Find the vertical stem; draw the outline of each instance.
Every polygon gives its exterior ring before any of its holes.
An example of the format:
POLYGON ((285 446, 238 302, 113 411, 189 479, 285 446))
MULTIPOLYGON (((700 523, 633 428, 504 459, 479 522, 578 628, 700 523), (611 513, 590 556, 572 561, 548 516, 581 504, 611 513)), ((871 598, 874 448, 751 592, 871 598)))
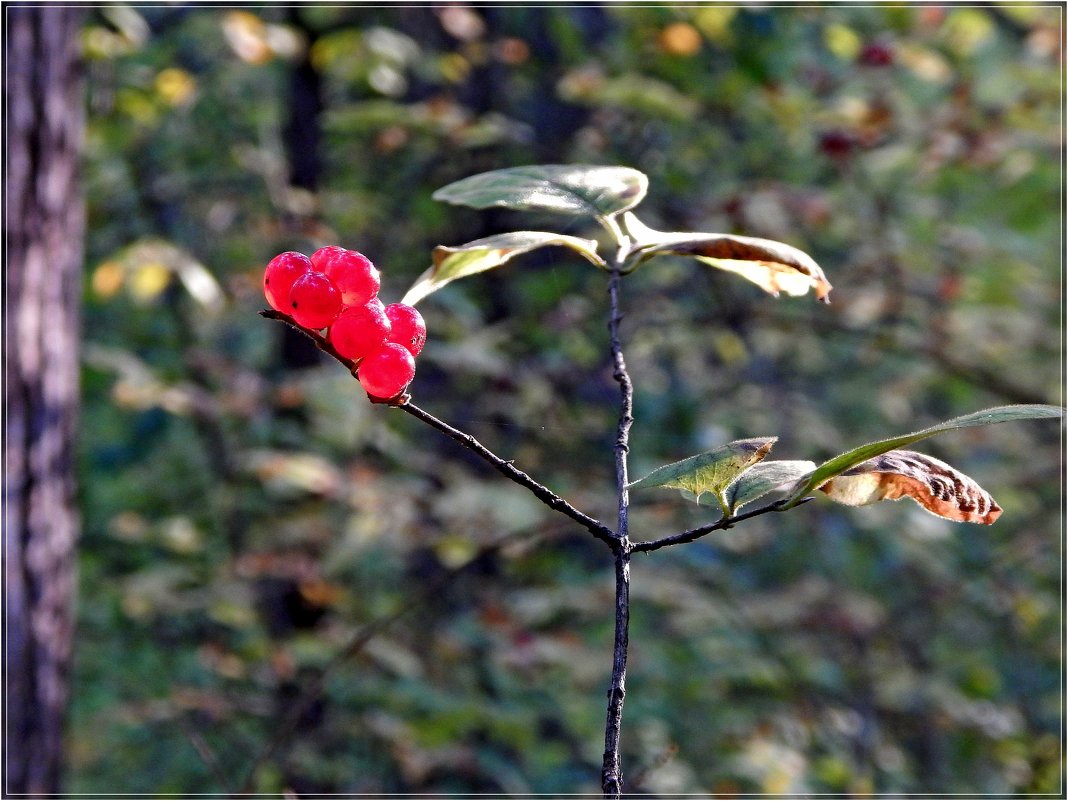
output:
POLYGON ((612 271, 609 286, 611 314, 609 325, 610 339, 614 368, 613 377, 619 384, 621 393, 620 412, 614 449, 618 496, 618 539, 629 546, 628 535, 628 510, 629 506, 628 475, 629 432, 633 421, 633 386, 623 357, 619 335, 619 324, 622 317, 619 307, 619 285, 621 274, 618 268, 612 271))
POLYGON ((613 549, 615 560, 615 625, 612 678, 609 690, 602 772, 602 790, 605 798, 619 799, 621 795, 623 784, 619 746, 624 699, 629 628, 630 542, 628 532, 629 493, 627 489, 628 473, 629 432, 633 419, 633 388, 623 357, 619 335, 620 312, 619 299, 620 265, 617 264, 611 275, 609 286, 610 308, 609 330, 614 369, 613 375, 621 389, 620 413, 614 449, 618 498, 618 518, 617 541, 613 549))
POLYGON ((608 694, 608 703, 605 736, 605 747, 602 766, 602 790, 605 798, 619 799, 622 793, 623 783, 619 745, 625 690, 627 651, 628 647, 630 554, 625 548, 619 547, 615 553, 616 612, 612 678, 608 694))

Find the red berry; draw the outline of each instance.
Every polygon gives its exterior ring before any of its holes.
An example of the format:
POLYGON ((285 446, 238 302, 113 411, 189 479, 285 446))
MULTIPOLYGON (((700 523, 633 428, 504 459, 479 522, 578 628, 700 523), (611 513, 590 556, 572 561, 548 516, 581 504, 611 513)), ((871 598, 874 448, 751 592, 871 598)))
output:
POLYGON ((289 313, 289 293, 294 282, 302 275, 312 270, 312 265, 307 256, 296 252, 284 252, 274 257, 267 266, 264 275, 264 291, 267 301, 273 309, 285 313, 289 313))
POLYGON ((378 349, 386 340, 391 328, 391 324, 380 304, 373 301, 363 306, 345 308, 334 322, 329 331, 329 340, 341 355, 352 360, 359 360, 378 349))
POLYGON ((372 262, 360 253, 337 246, 328 246, 318 250, 310 256, 313 267, 326 274, 335 284, 341 293, 343 304, 347 306, 362 306, 376 296, 380 288, 380 275, 372 262))
POLYGON ((402 345, 414 356, 418 355, 424 347, 426 340, 426 325, 421 315, 414 307, 401 303, 394 303, 385 307, 385 313, 392 325, 388 341, 402 345))
POLYGON ((310 329, 321 329, 331 324, 341 311, 341 295, 334 283, 324 274, 315 271, 304 274, 293 283, 289 296, 290 314, 298 324, 310 329))
POLYGON ((361 362, 358 372, 358 379, 365 391, 374 398, 390 399, 400 394, 413 378, 415 373, 415 360, 409 351, 396 343, 386 342, 381 348, 368 356, 361 362))

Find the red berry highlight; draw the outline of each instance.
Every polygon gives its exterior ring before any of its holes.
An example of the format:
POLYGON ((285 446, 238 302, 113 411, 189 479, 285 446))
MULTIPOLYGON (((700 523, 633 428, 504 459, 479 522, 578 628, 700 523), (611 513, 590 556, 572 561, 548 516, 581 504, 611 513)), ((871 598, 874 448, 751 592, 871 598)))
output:
POLYGON ((403 346, 387 341, 381 348, 368 356, 361 362, 358 372, 358 379, 365 391, 373 397, 381 399, 390 399, 398 396, 411 381, 415 373, 415 360, 409 351, 403 346))
POLYGON ((331 326, 328 336, 329 340, 341 355, 352 360, 360 360, 377 350, 384 344, 391 329, 391 324, 380 303, 374 300, 363 306, 345 308, 331 326))
POLYGON ((311 262, 315 269, 327 275, 335 284, 341 293, 344 306, 362 306, 377 296, 380 286, 380 274, 371 261, 359 252, 336 246, 329 246, 317 250, 311 257, 311 262))
POLYGON ((268 263, 264 275, 264 294, 270 306, 277 311, 289 313, 289 295, 293 284, 298 278, 312 270, 312 264, 308 257, 300 253, 294 252, 285 252, 276 256, 268 263))
POLYGON ((426 325, 420 313, 412 306, 401 303, 394 303, 385 307, 385 314, 389 318, 392 327, 388 339, 392 342, 402 345, 414 356, 418 355, 424 347, 426 340, 426 325))
POLYGON ((310 329, 321 329, 330 325, 340 313, 342 305, 341 295, 334 283, 324 274, 312 271, 303 275, 294 282, 289 293, 289 307, 288 312, 298 324, 310 329))

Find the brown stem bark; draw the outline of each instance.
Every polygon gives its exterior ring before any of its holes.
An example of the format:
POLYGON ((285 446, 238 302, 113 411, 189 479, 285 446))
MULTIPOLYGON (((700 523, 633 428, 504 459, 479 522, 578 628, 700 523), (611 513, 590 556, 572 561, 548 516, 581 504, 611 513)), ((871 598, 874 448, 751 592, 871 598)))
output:
POLYGON ((5 408, 3 561, 4 585, 5 794, 49 796, 60 792, 63 741, 73 629, 74 547, 78 528, 73 469, 78 400, 78 347, 80 283, 85 222, 78 173, 84 121, 83 94, 76 47, 81 12, 65 6, 7 8, 4 45, 7 54, 4 87, 7 135, 5 240, 7 246, 4 404, 5 408))

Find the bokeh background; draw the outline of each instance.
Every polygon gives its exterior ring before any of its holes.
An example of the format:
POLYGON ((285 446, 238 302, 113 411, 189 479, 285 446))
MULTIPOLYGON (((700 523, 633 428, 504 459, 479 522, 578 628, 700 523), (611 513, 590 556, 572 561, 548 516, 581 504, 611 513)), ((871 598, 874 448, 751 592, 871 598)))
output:
MULTIPOLYGON (((733 7, 712 6, 212 8, 118 6, 93 9, 83 33, 89 108, 86 173, 88 206, 79 477, 83 519, 67 791, 77 793, 598 793, 612 629, 612 567, 605 547, 415 419, 369 403, 349 375, 284 326, 260 318, 262 266, 278 251, 340 244, 366 252, 384 273, 382 298, 396 301, 429 263, 430 249, 521 227, 600 236, 589 221, 454 208, 431 200, 432 190, 475 172, 530 163, 623 164, 648 173, 652 188, 637 214, 656 229, 734 232, 783 240, 814 255, 835 287, 830 308, 806 298, 771 298, 752 285, 685 259, 655 259, 623 283, 623 341, 636 390, 632 475, 743 436, 779 435, 775 457, 820 460, 855 445, 1000 403, 1062 401, 1062 8, 1058 6, 733 7)), ((1062 437, 1054 420, 946 434, 919 447, 974 476, 1006 509, 991 529, 947 523, 906 502, 851 510, 822 500, 634 560, 630 667, 622 746, 628 790, 649 793, 1023 794, 1063 792, 1062 437)), ((431 334, 411 393, 423 408, 466 430, 596 517, 614 520, 612 452, 618 393, 608 365, 606 276, 564 250, 549 249, 449 287, 420 303, 431 334)), ((663 490, 635 494, 631 537, 645 540, 711 521, 715 513, 663 490)))

